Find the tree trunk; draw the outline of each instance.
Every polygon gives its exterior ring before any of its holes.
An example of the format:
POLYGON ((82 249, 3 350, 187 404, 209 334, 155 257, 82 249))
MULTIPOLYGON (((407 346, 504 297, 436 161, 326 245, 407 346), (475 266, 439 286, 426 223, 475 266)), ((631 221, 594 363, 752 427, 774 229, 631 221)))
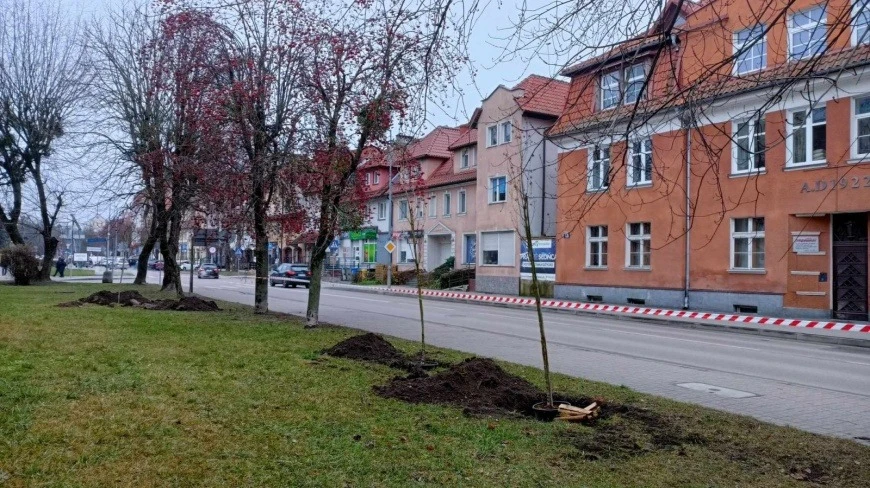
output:
POLYGON ((139 285, 143 285, 147 283, 148 262, 154 247, 157 242, 157 225, 156 212, 152 209, 152 216, 149 228, 149 232, 148 236, 144 242, 137 261, 137 274, 132 284, 139 285))
MULTIPOLYGON (((326 255, 325 251, 320 251, 325 247, 316 243, 312 255, 310 274, 310 287, 308 297, 306 319, 306 328, 315 328, 319 323, 319 308, 322 285, 323 265, 326 255)), ((320 241, 319 236, 316 242, 320 241)))
POLYGON ((22 202, 22 188, 20 182, 14 180, 9 184, 12 188, 13 203, 9 214, 7 215, 4 208, 0 204, 0 222, 2 222, 4 229, 11 240, 12 244, 20 245, 24 244, 24 240, 19 228, 19 220, 21 212, 22 202))
POLYGON ((268 254, 268 236, 265 229, 265 215, 259 217, 255 216, 255 228, 261 229, 256 231, 254 252, 256 260, 255 269, 254 312, 258 314, 263 314, 268 312, 268 296, 269 288, 268 284, 270 265, 268 254))
POLYGON ((151 233, 144 242, 137 261, 137 274, 132 284, 139 285, 143 285, 147 283, 148 262, 151 254, 158 239, 151 233))
POLYGON ((59 242, 57 238, 50 236, 47 239, 43 234, 44 254, 42 260, 41 268, 39 276, 39 281, 50 281, 51 275, 51 270, 52 266, 59 242))
POLYGON ((541 297, 536 268, 536 263, 533 250, 533 241, 532 237, 528 195, 524 192, 522 192, 521 200, 522 204, 524 235, 531 269, 532 279, 532 290, 535 300, 537 319, 538 323, 543 364, 547 395, 547 406, 554 407, 553 394, 553 390, 550 373, 550 369, 546 336, 545 331, 544 319, 542 314, 541 297))
POLYGON ((164 262, 162 291, 170 291, 175 292, 179 297, 183 295, 180 272, 176 258, 177 244, 173 245, 167 235, 160 239, 160 247, 164 262))

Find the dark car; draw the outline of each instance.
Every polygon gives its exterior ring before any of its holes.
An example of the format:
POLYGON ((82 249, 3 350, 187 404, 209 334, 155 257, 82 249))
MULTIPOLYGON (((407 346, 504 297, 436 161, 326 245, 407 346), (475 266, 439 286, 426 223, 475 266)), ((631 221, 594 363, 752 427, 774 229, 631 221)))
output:
POLYGON ((164 268, 164 261, 160 260, 154 263, 154 270, 162 271, 164 268))
POLYGON ((219 269, 216 264, 207 263, 200 266, 197 273, 198 278, 210 278, 219 279, 219 269))
POLYGON ((276 266, 271 272, 269 281, 271 286, 275 286, 280 283, 285 287, 291 287, 295 288, 299 285, 303 285, 308 289, 310 286, 310 272, 307 264, 299 264, 286 263, 276 266))

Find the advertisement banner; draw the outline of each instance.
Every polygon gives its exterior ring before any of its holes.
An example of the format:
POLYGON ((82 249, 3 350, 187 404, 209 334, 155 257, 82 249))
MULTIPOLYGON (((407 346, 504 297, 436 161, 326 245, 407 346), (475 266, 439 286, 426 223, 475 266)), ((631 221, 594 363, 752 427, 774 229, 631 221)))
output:
MULTIPOLYGON (((533 239, 532 244, 537 274, 538 280, 543 281, 555 281, 556 252, 555 243, 555 239, 533 239)), ((524 239, 521 243, 521 255, 520 270, 522 279, 532 279, 531 263, 529 260, 529 254, 526 242, 524 239)))

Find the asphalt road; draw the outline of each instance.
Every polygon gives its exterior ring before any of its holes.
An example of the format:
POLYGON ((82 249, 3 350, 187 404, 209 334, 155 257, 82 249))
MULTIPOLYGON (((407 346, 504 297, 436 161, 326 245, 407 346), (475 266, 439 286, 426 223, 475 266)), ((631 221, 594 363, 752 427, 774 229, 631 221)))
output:
MULTIPOLYGON (((577 316, 545 312, 552 367, 558 372, 629 387, 643 392, 711 407, 813 432, 866 441, 870 440, 870 348, 857 348, 708 330, 685 329, 602 316, 577 316)), ((532 366, 542 366, 534 311, 463 303, 429 300, 425 303, 427 343, 532 366)), ((413 340, 419 340, 419 321, 416 297, 375 295, 342 288, 327 287, 322 291, 321 320, 413 340)), ((194 291, 206 297, 253 305, 253 282, 249 279, 226 277, 216 280, 195 280, 194 291)), ((270 288, 270 310, 305 316, 307 289, 270 288)))

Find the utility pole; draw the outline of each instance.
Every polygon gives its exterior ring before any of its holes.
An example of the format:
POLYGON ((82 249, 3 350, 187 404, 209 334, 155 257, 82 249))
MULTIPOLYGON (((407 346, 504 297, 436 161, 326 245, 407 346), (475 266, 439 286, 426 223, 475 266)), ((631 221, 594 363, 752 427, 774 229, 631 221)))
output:
MULTIPOLYGON (((393 161, 393 157, 392 152, 388 150, 387 154, 388 164, 388 216, 388 241, 392 241, 393 237, 393 218, 392 181, 393 177, 392 173, 393 161)), ((387 269, 387 287, 390 289, 392 281, 392 273, 393 253, 388 253, 388 257, 389 261, 387 269)))

